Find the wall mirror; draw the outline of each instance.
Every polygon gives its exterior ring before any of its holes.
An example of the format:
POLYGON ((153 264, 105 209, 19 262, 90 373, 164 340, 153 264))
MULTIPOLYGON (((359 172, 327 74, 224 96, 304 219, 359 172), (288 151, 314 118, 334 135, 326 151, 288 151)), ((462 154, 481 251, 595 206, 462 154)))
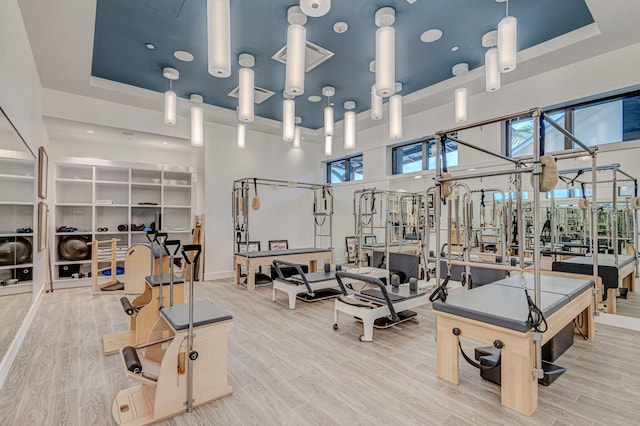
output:
POLYGON ((0 325, 0 358, 2 358, 9 347, 22 323, 32 303, 32 283, 34 259, 37 247, 37 240, 34 236, 35 198, 35 156, 0 107, 0 325))

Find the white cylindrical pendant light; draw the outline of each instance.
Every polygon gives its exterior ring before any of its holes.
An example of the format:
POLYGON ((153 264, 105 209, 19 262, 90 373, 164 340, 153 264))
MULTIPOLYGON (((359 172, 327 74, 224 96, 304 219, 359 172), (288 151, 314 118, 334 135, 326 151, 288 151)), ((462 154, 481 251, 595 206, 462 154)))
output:
POLYGON ((295 128, 294 138, 293 143, 293 148, 298 149, 301 147, 301 131, 300 127, 296 125, 295 128))
POLYGON ((238 111, 239 115, 239 120, 245 122, 254 122, 254 71, 250 68, 241 68, 239 71, 239 107, 238 111))
POLYGON ((176 112, 177 104, 177 98, 176 93, 172 90, 168 90, 165 94, 164 120, 165 125, 175 125, 176 121, 177 111, 176 112))
POLYGON ((204 143, 204 129, 203 110, 202 105, 203 99, 201 95, 196 94, 192 94, 190 98, 191 104, 190 110, 191 120, 191 146, 198 147, 202 147, 204 143))
POLYGON ((515 17, 511 16, 507 16, 499 22, 498 29, 498 59, 500 72, 505 73, 510 72, 516 69, 517 43, 517 21, 515 17))
POLYGON ((467 92, 466 88, 462 87, 455 90, 455 122, 463 122, 467 120, 467 92))
POLYGON ((376 63, 375 83, 376 93, 382 97, 389 97, 394 93, 395 77, 395 38, 394 29, 389 26, 379 28, 376 32, 376 52, 375 65, 376 63))
POLYGON ((245 124, 243 123, 238 123, 237 126, 237 148, 242 149, 244 149, 246 145, 246 131, 245 124))
POLYGON ((345 124, 344 132, 345 130, 344 139, 344 149, 350 150, 355 148, 355 111, 346 111, 344 117, 344 126, 345 124))
POLYGON ((215 77, 225 78, 231 76, 230 35, 230 0, 207 0, 207 20, 208 42, 208 72, 215 77))
POLYGON ((375 85, 373 85, 371 89, 371 120, 380 120, 383 115, 383 102, 382 97, 377 95, 375 85))
POLYGON ((389 100, 389 123, 390 139, 398 139, 402 138, 403 131, 402 120, 402 108, 403 98, 400 94, 396 94, 391 96, 389 100))
POLYGON ((346 111, 344 115, 344 149, 350 150, 355 148, 355 137, 356 133, 355 122, 355 112, 352 110, 355 109, 356 103, 353 101, 344 101, 344 108, 346 111))
POLYGON ((332 136, 325 136, 325 156, 331 156, 332 154, 332 136))
POLYGON ((298 96, 304 94, 305 64, 306 36, 306 30, 303 25, 293 24, 288 27, 287 36, 287 46, 285 76, 285 91, 294 96, 298 96))
POLYGON ((333 136, 334 126, 334 119, 333 108, 330 106, 328 106, 324 108, 324 135, 327 136, 333 136))
POLYGON ((292 99, 283 99, 283 140, 289 142, 293 141, 295 136, 295 101, 292 99))
POLYGON ((501 80, 499 68, 498 63, 498 48, 492 47, 486 51, 485 56, 485 71, 486 91, 491 92, 499 90, 501 87, 501 80))

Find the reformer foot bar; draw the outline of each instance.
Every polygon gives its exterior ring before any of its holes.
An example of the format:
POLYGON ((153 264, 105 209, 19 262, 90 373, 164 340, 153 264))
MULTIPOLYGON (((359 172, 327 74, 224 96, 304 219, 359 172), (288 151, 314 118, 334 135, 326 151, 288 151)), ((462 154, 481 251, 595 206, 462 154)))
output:
POLYGON ((373 341, 373 328, 387 328, 414 318, 417 314, 409 309, 429 303, 428 294, 417 289, 417 279, 411 284, 404 284, 397 287, 387 286, 379 279, 371 276, 338 271, 335 275, 342 294, 339 298, 335 299, 334 312, 334 330, 338 329, 339 312, 351 315, 363 323, 364 334, 359 337, 360 341, 373 341), (351 283, 345 284, 345 279, 362 282, 373 285, 377 288, 363 290, 350 295, 346 288, 354 289, 351 283))
POLYGON ((276 302, 276 291, 285 292, 288 296, 288 305, 289 309, 295 310, 296 298, 310 302, 339 296, 342 293, 336 288, 338 284, 335 279, 335 270, 327 272, 321 271, 305 274, 299 264, 282 260, 274 260, 273 265, 278 276, 273 282, 272 293, 272 301, 276 302), (284 278, 281 268, 283 266, 294 268, 298 274, 288 278, 284 278))
MULTIPOLYGON (((228 335, 233 326, 232 315, 217 308, 209 301, 193 301, 193 277, 190 278, 189 303, 162 308, 159 315, 144 344, 122 348, 121 358, 127 377, 136 381, 139 385, 120 391, 112 403, 112 416, 118 425, 145 425, 158 422, 230 394, 234 391, 228 383, 227 371, 228 349, 228 335)), ((200 245, 183 246, 183 257, 189 263, 187 252, 199 250, 191 263, 196 263, 200 252, 200 245)))

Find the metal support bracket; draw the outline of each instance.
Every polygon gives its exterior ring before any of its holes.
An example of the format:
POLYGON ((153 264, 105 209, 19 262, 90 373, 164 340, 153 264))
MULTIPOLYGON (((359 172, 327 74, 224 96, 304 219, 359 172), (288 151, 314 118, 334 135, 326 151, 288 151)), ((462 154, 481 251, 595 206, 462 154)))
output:
POLYGON ((543 379, 544 377, 544 369, 532 368, 532 374, 534 379, 543 379))
POLYGON ((543 333, 534 331, 533 333, 532 331, 532 338, 533 342, 542 342, 543 338, 543 333))

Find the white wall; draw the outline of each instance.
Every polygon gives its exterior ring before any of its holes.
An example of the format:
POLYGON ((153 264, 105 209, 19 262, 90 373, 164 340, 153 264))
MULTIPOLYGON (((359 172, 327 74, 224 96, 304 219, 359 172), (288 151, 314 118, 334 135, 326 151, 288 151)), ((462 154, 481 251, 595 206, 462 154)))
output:
MULTIPOLYGON (((216 126, 214 134, 208 122, 205 132, 216 135, 205 144, 206 216, 206 228, 207 250, 205 261, 206 279, 212 279, 230 276, 233 272, 234 238, 231 199, 233 181, 247 177, 311 183, 319 183, 318 160, 322 154, 322 148, 319 144, 302 142, 302 149, 294 149, 278 137, 248 130, 246 136, 246 149, 237 149, 236 144, 236 128, 229 126, 216 126)), ((288 239, 290 247, 313 246, 313 199, 310 190, 283 188, 277 189, 267 186, 259 186, 258 191, 261 201, 260 211, 249 212, 250 241, 261 241, 261 249, 266 249, 269 239, 288 239)), ((251 186, 251 198, 255 191, 251 186)))

